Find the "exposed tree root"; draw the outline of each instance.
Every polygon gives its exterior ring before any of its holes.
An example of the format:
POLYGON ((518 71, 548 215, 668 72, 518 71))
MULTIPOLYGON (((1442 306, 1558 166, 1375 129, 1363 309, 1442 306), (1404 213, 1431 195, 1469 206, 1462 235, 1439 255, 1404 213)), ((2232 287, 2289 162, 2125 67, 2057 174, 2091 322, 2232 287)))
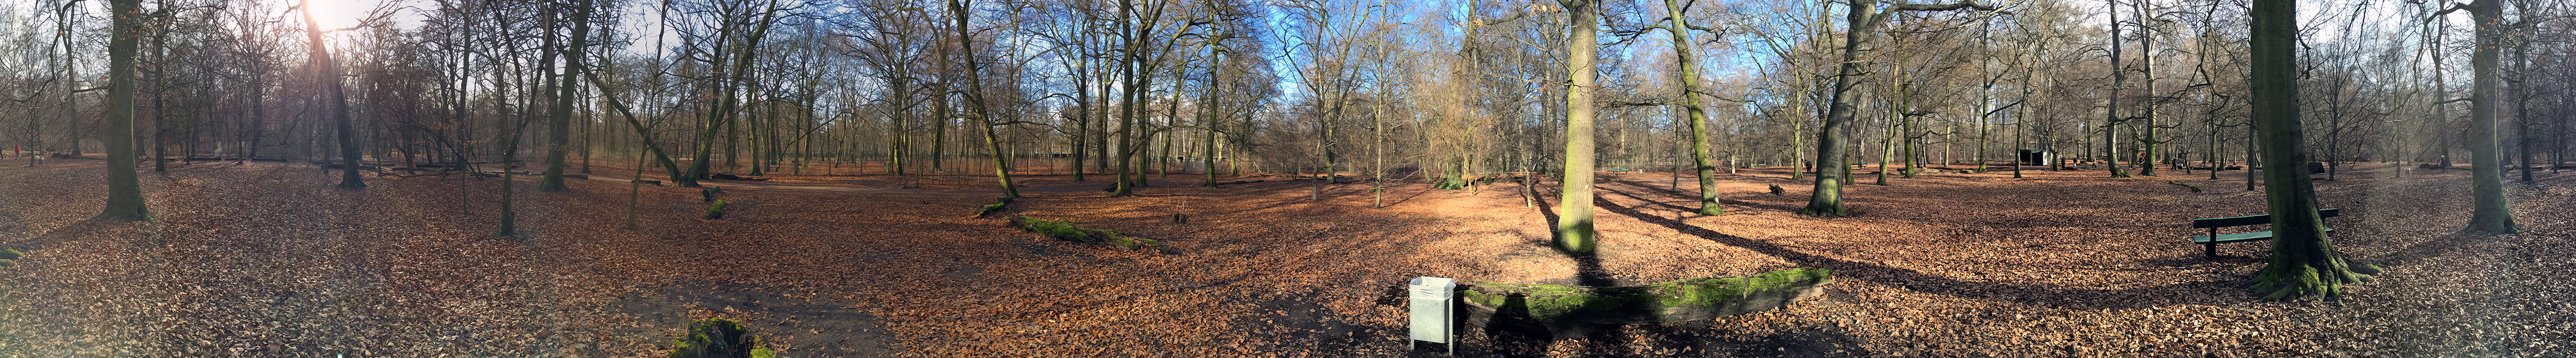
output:
POLYGON ((2365 282, 2382 270, 2377 265, 2335 257, 2324 262, 2284 263, 2278 260, 2257 274, 2252 290, 2264 301, 2273 301, 2308 296, 2331 297, 2338 296, 2344 292, 2345 286, 2365 282))

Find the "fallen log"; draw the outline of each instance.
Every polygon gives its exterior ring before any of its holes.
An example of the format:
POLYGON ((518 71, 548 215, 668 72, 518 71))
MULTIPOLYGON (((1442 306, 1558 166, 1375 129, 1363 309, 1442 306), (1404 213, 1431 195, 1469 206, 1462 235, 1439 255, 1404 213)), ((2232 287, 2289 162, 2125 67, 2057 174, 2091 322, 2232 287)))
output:
POLYGON ((1160 241, 1130 236, 1111 230, 1093 229, 1076 226, 1068 221, 1059 221, 1039 219, 1023 216, 1014 216, 1007 219, 1007 226, 1041 234, 1059 240, 1090 243, 1108 243, 1125 250, 1151 249, 1168 253, 1173 251, 1160 241))
POLYGON ((2168 181, 2168 184, 2183 186, 2188 188, 2194 192, 2200 192, 2204 191, 2199 187, 2191 184, 2181 183, 2177 181, 2168 181))
MULTIPOLYGON (((380 177, 390 176, 397 178, 409 178, 425 176, 443 176, 450 173, 442 171, 436 171, 425 173, 406 174, 383 170, 369 170, 375 173, 380 177)), ((409 172, 414 171, 425 171, 427 170, 412 168, 393 168, 399 171, 409 172)))
POLYGON ((1714 277, 1685 279, 1638 286, 1574 286, 1477 282, 1459 286, 1460 299, 1466 303, 1470 325, 1558 337, 1573 337, 1595 332, 1609 325, 1667 324, 1779 309, 1799 300, 1820 295, 1820 285, 1831 282, 1829 268, 1793 268, 1744 277, 1714 277))

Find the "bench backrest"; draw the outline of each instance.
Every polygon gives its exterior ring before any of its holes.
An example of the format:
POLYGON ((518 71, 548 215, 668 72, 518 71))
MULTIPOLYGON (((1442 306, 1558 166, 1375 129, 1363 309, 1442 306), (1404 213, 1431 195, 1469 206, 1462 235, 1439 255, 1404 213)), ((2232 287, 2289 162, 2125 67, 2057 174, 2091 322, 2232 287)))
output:
MULTIPOLYGON (((2272 224, 2267 214, 2247 216, 2216 218, 2194 219, 2193 228, 2212 228, 2272 224)), ((2331 218, 2339 215, 2339 209, 2329 208, 2319 210, 2320 218, 2331 218)))

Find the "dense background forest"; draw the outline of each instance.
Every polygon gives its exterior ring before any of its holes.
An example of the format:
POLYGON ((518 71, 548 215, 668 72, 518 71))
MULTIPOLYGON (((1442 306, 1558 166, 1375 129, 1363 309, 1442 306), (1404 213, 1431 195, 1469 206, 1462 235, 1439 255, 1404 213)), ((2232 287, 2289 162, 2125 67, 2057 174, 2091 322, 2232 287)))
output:
MULTIPOLYGON (((133 150, 156 159, 150 167, 245 158, 366 162, 348 169, 490 167, 501 160, 542 162, 547 190, 558 189, 561 173, 592 173, 593 162, 642 162, 682 185, 719 173, 995 174, 995 169, 1099 176, 1143 172, 1351 173, 1371 179, 1453 181, 1494 172, 1564 172, 1568 157, 1619 169, 1731 168, 1814 163, 1842 61, 1857 64, 1848 94, 1853 120, 1834 138, 1842 161, 1881 167, 1872 184, 1930 169, 1979 170, 2030 149, 2064 157, 2050 168, 2119 162, 2110 175, 2175 175, 2176 168, 2228 167, 2249 161, 2255 147, 2248 115, 2246 4, 2232 1, 2027 1, 1888 13, 1866 22, 1856 42, 1842 4, 1796 1, 1599 3, 1599 18, 1556 16, 1582 2, 1066 1, 903 2, 899 1, 447 1, 323 2, 306 12, 285 1, 169 1, 138 3, 133 150), (1592 28, 1597 49, 1568 47, 1568 19, 1592 28)), ((2303 8, 2297 61, 2308 154, 2325 163, 2329 179, 2348 165, 2399 162, 2451 166, 2478 149, 2468 91, 2481 75, 2503 80, 2495 117, 2502 160, 2547 170, 2567 161, 2576 45, 2565 1, 2501 1, 2497 40, 2478 39, 2479 21, 2430 2, 2367 2, 2303 8), (2478 46, 2499 47, 2497 64, 2464 62, 2478 46)), ((6 130, 11 150, 98 154, 118 142, 103 108, 112 21, 102 1, 22 2, 6 11, 6 130)))

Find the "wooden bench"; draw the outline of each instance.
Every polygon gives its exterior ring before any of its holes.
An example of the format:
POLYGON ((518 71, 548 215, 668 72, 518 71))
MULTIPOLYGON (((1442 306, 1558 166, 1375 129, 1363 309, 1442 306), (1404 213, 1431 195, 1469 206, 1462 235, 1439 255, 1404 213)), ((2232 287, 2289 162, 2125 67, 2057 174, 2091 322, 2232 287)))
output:
MULTIPOLYGON (((2272 240, 2274 231, 2263 231, 2234 234, 2217 234, 2218 228, 2228 227, 2272 224, 2267 214, 2235 217, 2193 219, 2193 228, 2208 228, 2211 235, 2196 235, 2191 237, 2192 243, 2204 245, 2206 257, 2216 260, 2215 245, 2221 243, 2272 240)), ((2331 218, 2339 215, 2339 209, 2328 208, 2317 211, 2321 218, 2331 218)), ((2334 230, 2327 227, 2326 232, 2330 233, 2334 230)))

